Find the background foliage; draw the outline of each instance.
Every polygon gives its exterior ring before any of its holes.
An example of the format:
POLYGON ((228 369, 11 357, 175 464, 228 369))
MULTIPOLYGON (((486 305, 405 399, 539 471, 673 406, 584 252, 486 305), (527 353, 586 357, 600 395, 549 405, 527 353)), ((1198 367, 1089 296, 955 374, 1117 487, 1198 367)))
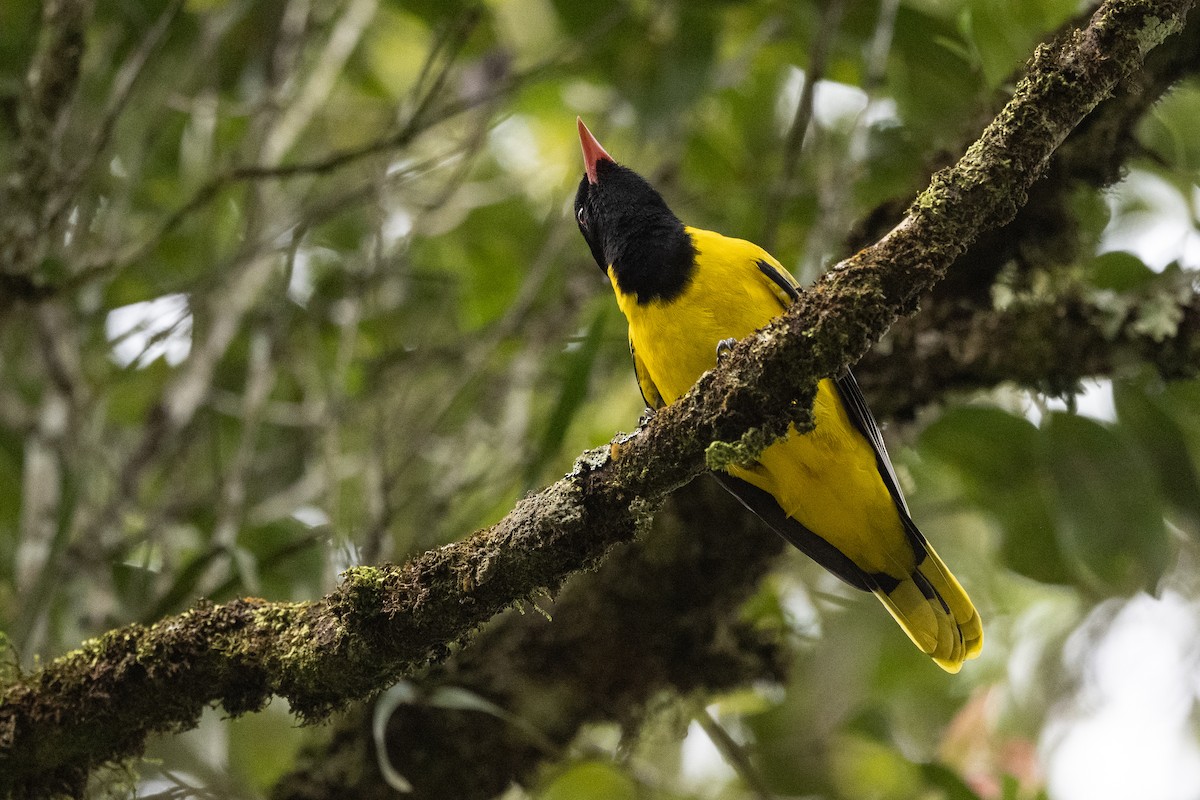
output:
MULTIPOLYGON (((307 599, 328 591, 346 565, 404 558, 496 520, 525 492, 566 471, 576 453, 634 425, 642 406, 629 367, 623 322, 567 211, 581 170, 573 117, 581 114, 615 157, 651 177, 685 221, 767 244, 794 273, 808 280, 889 219, 996 109, 1031 49, 1080 10, 1063 0, 883 0, 879 3, 587 2, 576 0, 261 2, 246 0, 98 4, 87 20, 78 92, 47 133, 50 157, 29 150, 20 109, 27 68, 38 59, 39 3, 11 0, 0 6, 0 171, 9 176, 44 166, 47 206, 32 247, 15 247, 33 189, 6 189, 5 275, 21 278, 0 301, 0 620, 13 670, 26 669, 109 627, 181 611, 199 596, 307 599), (810 122, 801 100, 807 76, 820 72, 810 122)), ((910 403, 904 371, 918 369, 923 353, 898 339, 880 346, 899 379, 866 384, 881 407, 899 410, 887 433, 916 517, 983 610, 988 639, 983 657, 954 679, 927 663, 877 607, 788 552, 737 614, 780 651, 779 668, 657 693, 560 745, 540 743, 539 708, 569 703, 527 686, 519 709, 443 681, 436 691, 405 684, 384 697, 377 720, 406 705, 500 721, 544 750, 509 795, 545 798, 940 797, 1187 797, 1200 790, 1200 748, 1194 728, 1200 514, 1200 382, 1164 379, 1136 358, 1116 357, 1081 394, 1071 364, 967 393, 936 385, 910 403)), ((1096 172, 1126 177, 1118 187, 1054 173, 1057 217, 1030 224, 993 273, 969 273, 927 303, 927 313, 993 313, 1087 299, 1097 316, 1075 322, 1113 340, 1130 328, 1158 342, 1177 336, 1196 290, 1200 85, 1185 59, 1180 83, 1136 120, 1129 146, 1096 172)), ((297 730, 282 707, 239 720, 207 719, 198 731, 158 742, 135 776, 110 774, 111 791, 253 797, 271 792, 305 745, 322 748, 329 731, 297 730)), ((985 347, 1040 355, 1046 341, 1016 336, 985 347)), ((373 754, 357 767, 380 780, 373 754)), ((408 770, 383 765, 395 786, 408 770)))

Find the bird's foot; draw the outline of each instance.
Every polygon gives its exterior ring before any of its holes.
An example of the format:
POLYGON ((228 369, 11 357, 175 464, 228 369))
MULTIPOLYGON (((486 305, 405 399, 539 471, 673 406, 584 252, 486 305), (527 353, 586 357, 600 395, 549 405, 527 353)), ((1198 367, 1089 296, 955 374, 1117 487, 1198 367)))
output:
POLYGON ((718 342, 716 349, 716 354, 718 363, 724 360, 732 351, 737 343, 736 339, 732 338, 727 338, 718 342))
POLYGON ((647 406, 640 417, 638 424, 638 429, 644 428, 652 420, 656 414, 656 410, 647 406))

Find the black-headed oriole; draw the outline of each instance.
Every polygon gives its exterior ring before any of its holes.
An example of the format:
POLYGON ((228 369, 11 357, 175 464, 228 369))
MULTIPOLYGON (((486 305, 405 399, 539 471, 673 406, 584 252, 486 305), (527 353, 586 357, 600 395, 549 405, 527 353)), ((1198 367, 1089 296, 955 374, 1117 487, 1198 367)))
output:
MULTIPOLYGON (((820 380, 814 406, 815 427, 804 435, 793 431, 761 453, 756 463, 714 474, 737 498, 787 540, 850 585, 875 594, 915 644, 945 670, 957 673, 964 660, 978 656, 983 640, 981 620, 964 590, 913 523, 879 430, 851 373, 842 378, 820 380)), ((575 200, 576 221, 598 265, 608 275, 629 326, 629 340, 637 380, 647 405, 656 409, 685 394, 704 371, 714 367, 723 341, 746 337, 783 311, 799 294, 798 284, 776 259, 754 243, 683 225, 648 181, 614 161, 578 119, 585 169, 575 200)))

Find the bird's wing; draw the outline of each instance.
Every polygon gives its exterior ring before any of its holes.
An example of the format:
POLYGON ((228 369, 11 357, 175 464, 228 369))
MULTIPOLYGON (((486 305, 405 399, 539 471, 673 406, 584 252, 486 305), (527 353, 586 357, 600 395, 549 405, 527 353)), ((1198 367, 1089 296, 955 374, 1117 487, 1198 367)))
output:
MULTIPOLYGON (((914 534, 923 543, 923 538, 912 523, 906 502, 879 427, 871 412, 852 372, 848 370, 844 375, 834 380, 837 392, 852 424, 866 439, 874 452, 881 477, 899 510, 910 535, 914 534)), ((776 262, 761 259, 756 262, 760 272, 770 280, 772 290, 780 299, 781 305, 785 308, 799 298, 799 285, 795 278, 776 262)))
POLYGON ((657 410, 666 405, 657 387, 654 383, 644 363, 638 355, 630 337, 629 342, 630 352, 633 360, 635 375, 642 397, 648 408, 657 410))
MULTIPOLYGON (((783 511, 775 497, 745 480, 723 472, 712 472, 714 478, 743 504, 786 540, 822 566, 856 588, 869 591, 876 588, 870 577, 844 553, 783 511)), ((799 298, 799 284, 777 261, 764 253, 754 264, 778 300, 781 309, 785 309, 799 298)))
POLYGON ((877 586, 854 561, 828 541, 813 532, 793 517, 787 516, 774 496, 744 480, 722 471, 712 471, 711 475, 740 502, 789 543, 804 553, 820 565, 852 586, 865 591, 872 591, 877 586))
POLYGON ((908 506, 899 485, 898 478, 889 457, 881 431, 869 408, 853 373, 848 370, 843 376, 834 381, 836 388, 849 417, 857 430, 867 439, 875 453, 877 464, 882 478, 897 505, 903 512, 902 517, 908 515, 908 506))
POLYGON ((799 284, 793 276, 777 262, 769 258, 758 258, 756 265, 760 272, 769 279, 771 288, 778 298, 782 308, 786 309, 794 302, 799 299, 800 291, 799 284))

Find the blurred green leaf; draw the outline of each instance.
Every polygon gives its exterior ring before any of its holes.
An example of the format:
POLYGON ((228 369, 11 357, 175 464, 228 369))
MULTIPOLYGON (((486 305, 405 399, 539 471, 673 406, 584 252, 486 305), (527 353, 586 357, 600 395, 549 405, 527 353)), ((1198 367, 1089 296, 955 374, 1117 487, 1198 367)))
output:
POLYGON ((535 251, 531 243, 539 240, 540 228, 523 198, 513 197, 504 202, 480 206, 470 210, 453 234, 419 242, 414 246, 413 259, 424 268, 434 268, 455 278, 460 292, 457 305, 453 310, 466 330, 474 330, 500 317, 510 307, 535 251))
MULTIPOLYGON (((25 441, 14 431, 0 426, 0 531, 16 529, 20 515, 25 441)), ((0 536, 0 553, 4 553, 8 548, 16 543, 16 537, 0 536)), ((4 561, 6 565, 12 563, 11 558, 4 561)))
POLYGON ((596 33, 600 28, 602 22, 613 13, 613 7, 607 4, 594 2, 590 0, 552 0, 552 5, 564 27, 569 34, 577 38, 586 38, 596 33))
POLYGON ((915 796, 921 785, 921 770, 894 748, 882 742, 856 735, 843 734, 838 737, 831 749, 831 767, 835 784, 843 797, 869 797, 878 800, 904 800, 915 796))
POLYGON ((158 577, 158 571, 147 565, 125 562, 121 562, 112 564, 112 574, 113 586, 120 601, 125 608, 134 609, 144 608, 146 602, 151 596, 151 591, 158 577))
POLYGON ((974 44, 969 40, 963 39, 952 20, 936 17, 903 2, 897 13, 892 51, 887 76, 889 93, 896 101, 905 124, 911 128, 915 137, 928 145, 944 141, 955 134, 946 127, 945 120, 960 118, 962 114, 979 95, 981 82, 977 63, 972 62, 974 44))
POLYGON ((968 499, 994 517, 1000 524, 1003 535, 1001 549, 1005 563, 1014 570, 1036 580, 1051 583, 1069 583, 1074 577, 1063 557, 1055 535, 1055 515, 1047 496, 1042 437, 1037 428, 1026 419, 994 408, 966 407, 949 410, 922 433, 920 444, 922 450, 956 470, 968 499))
POLYGON ((643 102, 642 110, 651 124, 672 125, 674 119, 682 110, 692 106, 708 87, 707 76, 712 67, 717 42, 719 17, 714 9, 699 2, 680 3, 669 42, 654 61, 652 69, 647 71, 647 85, 639 93, 643 102))
POLYGON ((121 378, 113 382, 110 388, 109 412, 114 422, 134 426, 144 424, 149 417, 151 411, 161 398, 163 390, 173 373, 173 369, 161 357, 142 367, 128 367, 121 370, 121 378))
POLYGON ((1058 539, 1063 550, 1081 563, 1089 576, 1102 582, 1105 588, 1120 593, 1153 586, 1166 568, 1170 554, 1162 511, 1162 502, 1150 470, 1137 453, 1111 429, 1083 416, 1055 412, 1043 423, 1058 509, 1058 539))
POLYGON ((921 764, 922 777, 927 784, 941 791, 945 800, 980 800, 979 796, 969 787, 957 773, 943 765, 935 763, 921 764))
POLYGON ((1139 140, 1161 159, 1195 175, 1195 171, 1200 169, 1200 142, 1194 134, 1194 120, 1200 117, 1200 80, 1193 76, 1178 84, 1155 105, 1151 113, 1142 119, 1139 128, 1139 140))
POLYGON ((1111 290, 1117 292, 1127 292, 1138 288, 1154 280, 1157 274, 1143 263, 1135 254, 1121 251, 1115 251, 1102 254, 1093 260, 1089 270, 1091 283, 1097 288, 1111 290))
POLYGON ((1020 782, 1013 776, 1009 774, 1001 775, 1002 800, 1020 800, 1022 795, 1020 782))
POLYGON ((979 53, 981 69, 990 87, 998 87, 1015 76, 1018 70, 1027 58, 1030 50, 1044 35, 1046 31, 1054 29, 1076 11, 1077 5, 1069 0, 973 0, 967 5, 971 12, 970 39, 979 53))
POLYGON ((209 548, 193 554, 176 567, 172 574, 170 583, 153 604, 148 607, 141 620, 148 624, 168 614, 177 612, 194 599, 199 581, 212 564, 222 555, 222 551, 215 548, 209 548))
POLYGON ((588 761, 573 765, 553 779, 550 783, 538 796, 539 800, 636 800, 639 796, 637 785, 633 779, 623 771, 610 763, 596 761, 588 761))
POLYGON ((922 446, 944 461, 960 468, 981 500, 986 500, 994 488, 1009 483, 1014 474, 1028 469, 1031 464, 1036 464, 1038 435, 1036 426, 1023 418, 998 409, 972 406, 950 409, 924 431, 921 441, 922 446))
POLYGON ((610 315, 606 306, 597 309, 581 338, 570 344, 561 359, 562 363, 558 376, 558 397, 544 423, 541 439, 526 469, 526 486, 530 485, 539 478, 545 464, 557 454, 572 420, 587 400, 590 378, 603 342, 605 324, 610 315))
MULTIPOLYGON (((36 32, 41 4, 32 0, 6 0, 0 7, 0 52, 5 54, 4 62, 16 64, 25 62, 36 41, 36 32)), ((9 70, 4 70, 0 75, 0 95, 18 91, 18 84, 15 73, 10 77, 9 70)))
POLYGON ((228 549, 226 554, 230 561, 233 573, 246 593, 257 594, 261 593, 261 582, 259 574, 257 559, 251 549, 236 545, 228 549))
MULTIPOLYGON (((1152 377, 1135 380, 1113 381, 1115 407, 1122 430, 1128 433, 1132 441, 1155 469, 1159 485, 1167 498, 1194 520, 1200 521, 1200 474, 1196 468, 1200 463, 1200 440, 1192 440, 1176 420, 1176 405, 1159 379, 1152 377)), ((1181 416, 1190 417, 1196 409, 1186 409, 1181 416)))
POLYGON ((230 721, 228 752, 229 769, 232 774, 241 777, 251 786, 264 794, 286 772, 295 761, 297 753, 306 741, 305 733, 295 722, 283 704, 278 702, 258 713, 243 715, 230 721))
MULTIPOLYGON (((238 548, 251 554, 256 579, 260 581, 260 591, 267 597, 305 596, 319 590, 323 564, 323 543, 330 534, 322 527, 313 529, 290 517, 269 524, 257 526, 246 525, 239 531, 238 548)), ((240 575, 231 573, 227 583, 214 593, 219 597, 246 593, 251 589, 240 580, 240 575)))

